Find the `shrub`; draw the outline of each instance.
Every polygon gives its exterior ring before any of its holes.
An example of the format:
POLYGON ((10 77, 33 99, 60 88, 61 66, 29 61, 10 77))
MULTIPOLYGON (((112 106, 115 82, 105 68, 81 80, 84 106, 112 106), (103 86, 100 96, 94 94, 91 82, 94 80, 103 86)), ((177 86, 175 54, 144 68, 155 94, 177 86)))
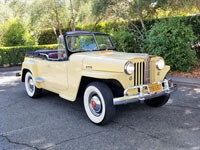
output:
POLYGON ((193 64, 194 65, 197 61, 197 59, 195 50, 191 48, 191 45, 197 40, 196 36, 195 36, 191 26, 186 26, 181 20, 175 19, 170 19, 168 20, 163 20, 160 22, 156 23, 148 33, 147 33, 145 41, 145 45, 143 51, 154 55, 158 55, 163 57, 166 61, 166 63, 170 65, 172 69, 173 70, 186 71, 190 71, 193 64))
POLYGON ((2 36, 3 41, 3 45, 6 46, 10 46, 25 45, 26 42, 25 37, 25 30, 23 25, 19 22, 15 22, 11 24, 10 24, 7 30, 3 33, 3 38, 2 36))
POLYGON ((5 64, 13 65, 17 65, 23 62, 25 55, 26 52, 31 51, 35 51, 41 49, 57 49, 58 45, 56 44, 52 45, 44 45, 28 46, 23 46, 7 47, 0 47, 0 66, 3 66, 5 64))
POLYGON ((139 45, 137 43, 137 38, 134 34, 134 33, 129 31, 128 29, 124 28, 122 28, 117 31, 113 32, 112 37, 113 41, 115 46, 118 51, 129 52, 138 52, 139 48, 139 45))
POLYGON ((38 43, 39 45, 48 44, 56 44, 57 42, 57 38, 53 30, 49 29, 44 31, 39 35, 38 39, 38 43))

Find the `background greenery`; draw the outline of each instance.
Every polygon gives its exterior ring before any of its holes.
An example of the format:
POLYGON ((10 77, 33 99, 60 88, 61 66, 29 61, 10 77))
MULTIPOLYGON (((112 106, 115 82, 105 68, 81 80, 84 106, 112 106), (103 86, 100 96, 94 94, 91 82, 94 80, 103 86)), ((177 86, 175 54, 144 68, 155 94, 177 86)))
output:
POLYGON ((5 65, 10 64, 8 65, 13 66, 21 64, 23 62, 25 54, 27 53, 25 52, 31 51, 35 51, 41 49, 57 49, 58 45, 57 44, 53 44, 51 45, 47 45, 31 46, 22 46, 6 47, 0 47, 0 66, 4 66, 2 65, 7 64, 5 65))
MULTIPOLYGON (((131 53, 138 52, 145 52, 150 54, 157 55, 164 57, 166 61, 171 67, 173 70, 186 71, 190 71, 197 62, 197 57, 200 58, 200 53, 199 46, 194 46, 200 39, 200 16, 188 16, 184 17, 179 17, 167 18, 148 20, 144 20, 146 31, 142 31, 142 27, 139 21, 134 21, 130 22, 126 21, 116 22, 109 22, 101 23, 97 25, 94 24, 78 26, 77 29, 80 30, 84 30, 102 32, 106 33, 111 34, 115 45, 118 51, 131 52, 131 53), (141 33, 138 33, 138 31, 135 31, 131 23, 134 23, 140 29, 141 33)), ((57 39, 55 38, 54 33, 50 30, 46 30, 40 35, 39 42, 41 44, 57 43, 57 39)), ((70 28, 65 28, 61 30, 64 32, 70 31, 70 28)))
POLYGON ((192 29, 192 26, 188 26, 184 24, 181 20, 173 19, 169 20, 164 20, 155 24, 150 31, 147 32, 144 44, 143 51, 154 55, 162 56, 171 67, 174 70, 186 71, 190 71, 192 66, 197 62, 197 58, 195 50, 191 48, 191 44, 195 43, 197 39, 192 29))

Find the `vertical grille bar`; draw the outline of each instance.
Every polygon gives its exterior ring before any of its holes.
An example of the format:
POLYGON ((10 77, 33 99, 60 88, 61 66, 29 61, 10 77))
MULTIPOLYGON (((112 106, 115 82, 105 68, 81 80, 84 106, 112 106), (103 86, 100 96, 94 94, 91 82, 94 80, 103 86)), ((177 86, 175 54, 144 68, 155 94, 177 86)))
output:
POLYGON ((136 63, 134 63, 134 69, 135 67, 134 72, 134 85, 136 85, 136 63))
POLYGON ((149 57, 148 57, 145 63, 144 77, 144 82, 145 84, 150 83, 150 62, 151 58, 149 57))
POLYGON ((143 84, 145 84, 145 63, 143 61, 143 84))
POLYGON ((140 83, 141 73, 141 67, 139 62, 138 65, 138 85, 142 84, 140 83))
POLYGON ((141 71, 140 84, 143 84, 143 64, 144 63, 140 62, 140 66, 141 70, 140 73, 141 71))
POLYGON ((135 77, 136 85, 138 85, 138 80, 137 82, 138 76, 138 66, 136 62, 136 69, 135 67, 136 72, 135 77))

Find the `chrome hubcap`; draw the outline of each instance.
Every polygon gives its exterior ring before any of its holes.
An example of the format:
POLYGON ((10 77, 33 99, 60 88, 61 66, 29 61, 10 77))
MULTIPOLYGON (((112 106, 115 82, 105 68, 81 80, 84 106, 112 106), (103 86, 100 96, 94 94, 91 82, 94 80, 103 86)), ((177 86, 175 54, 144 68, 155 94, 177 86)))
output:
POLYGON ((29 78, 28 81, 28 87, 31 92, 34 90, 34 83, 32 78, 29 78))
POLYGON ((96 116, 100 116, 100 115, 102 111, 102 106, 100 98, 96 95, 95 95, 91 97, 89 103, 90 109, 92 113, 96 116))

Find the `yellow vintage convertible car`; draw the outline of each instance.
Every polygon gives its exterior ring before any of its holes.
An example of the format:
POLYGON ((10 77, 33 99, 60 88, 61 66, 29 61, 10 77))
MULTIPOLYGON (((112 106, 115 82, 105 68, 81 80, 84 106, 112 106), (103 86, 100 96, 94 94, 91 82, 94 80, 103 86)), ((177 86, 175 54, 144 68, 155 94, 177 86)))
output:
POLYGON ((171 92, 175 91, 175 87, 171 81, 165 78, 166 74, 170 70, 170 66, 165 65, 165 62, 162 57, 149 55, 142 53, 131 53, 117 52, 109 35, 97 32, 79 31, 75 31, 73 32, 69 32, 59 37, 58 42, 59 46, 58 50, 40 50, 27 53, 22 66, 21 75, 21 79, 25 84, 26 91, 29 97, 34 98, 40 97, 43 89, 48 90, 58 94, 63 98, 70 101, 75 101, 78 96, 83 96, 84 106, 87 115, 92 122, 96 124, 104 124, 111 120, 115 114, 115 106, 118 105, 130 103, 138 101, 142 101, 146 104, 153 107, 158 107, 163 105, 168 101, 171 92))

